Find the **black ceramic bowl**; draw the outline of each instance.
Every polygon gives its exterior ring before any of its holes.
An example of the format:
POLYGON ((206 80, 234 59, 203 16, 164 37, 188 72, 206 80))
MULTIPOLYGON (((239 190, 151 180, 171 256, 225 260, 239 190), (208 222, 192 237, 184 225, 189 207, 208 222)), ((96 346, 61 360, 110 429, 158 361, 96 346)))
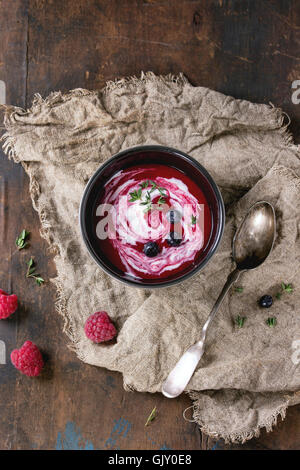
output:
POLYGON ((212 257, 216 250, 222 237, 224 227, 225 215, 223 200, 218 187, 206 169, 190 156, 178 150, 167 147, 151 145, 152 146, 141 146, 128 149, 117 154, 104 163, 95 173, 88 182, 82 198, 80 210, 80 222, 82 235, 89 252, 99 266, 106 272, 115 278, 128 284, 144 288, 165 287, 183 281, 202 269, 212 257), (144 279, 146 280, 137 279, 125 274, 108 259, 96 236, 95 218, 95 214, 102 188, 105 184, 114 174, 123 169, 145 163, 149 164, 161 164, 175 168, 183 172, 199 186, 205 195, 210 209, 212 220, 212 226, 209 239, 201 253, 189 267, 166 278, 144 279))

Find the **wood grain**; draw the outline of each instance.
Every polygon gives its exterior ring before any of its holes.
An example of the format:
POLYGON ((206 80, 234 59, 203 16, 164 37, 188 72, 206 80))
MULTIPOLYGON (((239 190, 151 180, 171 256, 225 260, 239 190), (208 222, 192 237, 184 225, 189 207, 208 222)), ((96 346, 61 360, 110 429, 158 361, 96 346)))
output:
MULTIPOLYGON (((300 78, 300 4, 295 0, 253 0, 249 2, 222 0, 69 0, 61 1, 27 0, 1 0, 0 7, 0 79, 5 81, 7 88, 7 102, 28 107, 36 91, 43 96, 54 90, 66 90, 79 87, 91 89, 100 88, 109 80, 150 70, 160 74, 183 72, 193 84, 206 86, 236 97, 280 106, 290 115, 296 140, 300 139, 300 107, 291 102, 292 81, 300 78)), ((0 324, 0 340, 4 340, 7 348, 7 365, 0 365, 1 400, 0 449, 17 449, 91 448, 98 449, 237 449, 242 447, 213 441, 201 433, 195 424, 183 420, 182 413, 191 403, 185 395, 172 401, 158 395, 131 393, 123 391, 121 375, 81 363, 67 347, 67 338, 62 332, 62 320, 55 311, 55 291, 49 282, 39 288, 32 280, 24 278, 26 260, 33 254, 41 274, 47 279, 55 276, 55 268, 45 242, 40 238, 38 217, 32 208, 28 192, 28 180, 21 166, 11 163, 2 155, 0 161, 0 247, 2 255, 0 262, 0 287, 19 294, 21 305, 16 315, 0 324), (48 360, 45 373, 34 381, 21 375, 10 365, 9 354, 14 347, 18 347, 28 338, 40 345, 48 360), (14 240, 23 227, 31 231, 30 247, 20 252, 15 251, 14 240), (154 406, 158 409, 157 419, 147 427, 143 425, 154 406)), ((241 449, 300 449, 300 406, 289 408, 286 420, 278 425, 273 433, 267 434, 263 431, 260 438, 247 442, 241 449)))

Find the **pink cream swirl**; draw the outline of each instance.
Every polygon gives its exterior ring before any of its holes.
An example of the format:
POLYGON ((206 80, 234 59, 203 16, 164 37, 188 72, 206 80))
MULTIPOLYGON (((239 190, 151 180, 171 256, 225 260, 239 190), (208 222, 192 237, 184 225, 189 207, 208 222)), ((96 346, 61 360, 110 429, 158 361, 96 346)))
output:
POLYGON ((184 263, 193 261, 196 255, 203 246, 204 240, 203 230, 204 216, 204 208, 181 180, 177 178, 156 177, 151 180, 157 187, 141 187, 144 180, 139 178, 139 172, 135 170, 134 172, 127 172, 125 182, 122 170, 113 176, 105 185, 105 194, 102 204, 111 204, 114 215, 111 219, 113 223, 108 229, 108 236, 114 248, 118 253, 127 273, 137 277, 151 276, 151 274, 158 276, 165 272, 170 272, 179 268, 184 263), (160 246, 160 252, 153 258, 148 257, 144 254, 142 246, 149 241, 154 241, 160 246), (179 246, 169 246, 167 240, 170 230, 174 230, 181 235, 182 240, 179 246), (168 219, 168 212, 171 209, 180 213, 180 221, 173 226, 168 219), (147 204, 142 204, 146 199, 149 192, 151 197, 151 210, 147 211, 147 204), (131 194, 139 191, 140 198, 131 202, 131 194), (159 203, 162 193, 158 188, 163 189, 163 203, 159 203))

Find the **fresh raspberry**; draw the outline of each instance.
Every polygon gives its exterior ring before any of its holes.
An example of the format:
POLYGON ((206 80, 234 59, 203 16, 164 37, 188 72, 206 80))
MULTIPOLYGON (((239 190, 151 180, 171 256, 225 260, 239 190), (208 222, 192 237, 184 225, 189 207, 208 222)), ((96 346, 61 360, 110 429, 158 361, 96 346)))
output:
POLYGON ((8 295, 7 293, 0 289, 0 319, 4 319, 7 318, 16 311, 18 304, 18 300, 16 295, 12 294, 13 295, 8 295))
POLYGON ((99 311, 89 316, 89 317, 86 321, 84 329, 87 337, 94 342, 98 343, 111 340, 117 333, 115 326, 112 323, 108 315, 105 311, 99 311))
POLYGON ((20 371, 24 374, 28 376, 35 376, 39 375, 42 369, 44 364, 42 356, 38 348, 35 344, 30 341, 26 341, 20 349, 16 349, 12 351, 11 356, 11 360, 13 365, 20 371))

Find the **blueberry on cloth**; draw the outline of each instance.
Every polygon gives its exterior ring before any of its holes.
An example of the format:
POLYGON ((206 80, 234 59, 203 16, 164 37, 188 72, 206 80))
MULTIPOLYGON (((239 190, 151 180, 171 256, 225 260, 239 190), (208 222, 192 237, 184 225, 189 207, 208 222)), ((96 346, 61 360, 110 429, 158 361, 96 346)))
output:
POLYGON ((259 305, 264 308, 270 308, 272 306, 273 302, 272 296, 268 295, 265 295, 261 297, 259 301, 259 305))
POLYGON ((157 243, 153 242, 149 241, 151 242, 148 242, 144 245, 143 250, 144 254, 148 257, 155 257, 159 252, 159 245, 158 247, 157 243))
POLYGON ((169 222, 173 224, 176 223, 178 223, 181 219, 181 213, 177 210, 170 210, 166 213, 166 217, 169 222))
POLYGON ((179 246, 182 241, 182 239, 178 233, 174 231, 170 232, 167 239, 167 243, 171 246, 179 246))

